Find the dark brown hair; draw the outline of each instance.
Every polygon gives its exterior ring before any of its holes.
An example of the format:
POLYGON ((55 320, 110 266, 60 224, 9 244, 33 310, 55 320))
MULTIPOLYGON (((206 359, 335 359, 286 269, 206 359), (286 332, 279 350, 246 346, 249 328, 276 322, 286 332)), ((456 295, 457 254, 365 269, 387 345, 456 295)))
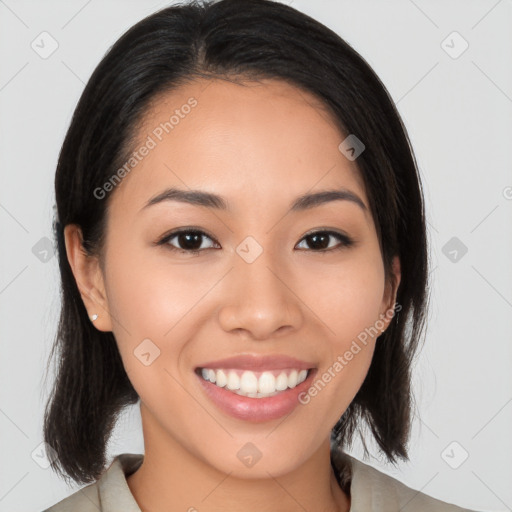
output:
POLYGON ((401 264, 401 280, 396 299, 401 308, 386 331, 379 337, 369 371, 359 391, 332 431, 331 442, 347 447, 364 420, 387 459, 395 464, 397 457, 407 460, 407 446, 412 416, 411 367, 425 324, 427 296, 427 245, 423 198, 419 174, 405 127, 387 90, 366 61, 342 38, 322 24, 286 5, 268 0, 222 0, 185 3, 168 7, 141 20, 117 40, 93 72, 78 102, 60 152, 55 179, 57 217, 54 224, 61 276, 61 312, 57 335, 49 358, 56 357, 56 380, 45 411, 44 439, 56 453, 50 466, 62 476, 83 484, 98 479, 105 468, 107 443, 123 407, 137 402, 139 398, 125 371, 113 334, 96 330, 89 319, 67 259, 63 231, 67 224, 77 224, 82 230, 84 250, 91 255, 101 255, 109 195, 101 201, 94 194, 119 168, 133 149, 134 136, 148 106, 158 95, 199 77, 229 79, 240 76, 254 80, 270 78, 284 80, 315 95, 332 114, 343 134, 355 134, 366 146, 356 163, 363 178, 378 234, 387 279, 392 279, 391 264, 393 256, 398 254, 401 264))

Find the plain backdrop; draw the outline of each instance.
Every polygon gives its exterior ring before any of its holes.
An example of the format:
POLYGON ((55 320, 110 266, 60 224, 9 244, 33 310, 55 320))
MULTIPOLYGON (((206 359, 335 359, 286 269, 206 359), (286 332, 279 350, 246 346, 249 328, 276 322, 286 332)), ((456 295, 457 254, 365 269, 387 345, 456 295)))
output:
MULTIPOLYGON (((512 339, 512 155, 512 1, 424 0, 285 0, 289 4, 329 26, 349 42, 373 67, 395 100, 410 135, 424 183, 431 250, 431 304, 426 343, 415 368, 414 387, 419 408, 410 443, 410 461, 395 468, 377 456, 375 445, 370 444, 373 456, 368 463, 426 494, 483 512, 512 510, 512 339)), ((1 231, 0 318, 0 511, 40 511, 79 489, 67 487, 42 461, 42 412, 52 378, 44 385, 44 371, 57 324, 59 308, 59 278, 51 231, 54 174, 58 153, 78 98, 92 71, 115 40, 135 22, 172 2, 121 0, 24 1, 0 0, 0 227, 1 231)), ((118 424, 109 447, 110 458, 122 452, 144 453, 138 406, 127 410, 118 424)), ((362 447, 357 443, 348 451, 361 459, 362 447)))

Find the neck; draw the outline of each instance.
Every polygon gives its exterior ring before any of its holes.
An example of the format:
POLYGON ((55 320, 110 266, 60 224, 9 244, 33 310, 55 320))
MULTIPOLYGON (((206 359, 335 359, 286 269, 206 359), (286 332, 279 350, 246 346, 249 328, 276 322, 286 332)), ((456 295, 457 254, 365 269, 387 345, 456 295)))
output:
POLYGON ((181 510, 191 512, 228 512, 232 511, 259 512, 275 510, 278 503, 280 512, 316 511, 329 512, 349 512, 351 499, 342 491, 337 482, 330 461, 330 439, 325 440, 313 454, 299 466, 287 473, 277 476, 273 475, 271 468, 266 468, 265 474, 269 477, 257 478, 240 478, 220 471, 183 447, 179 442, 163 432, 154 419, 146 418, 143 412, 143 426, 145 445, 144 461, 137 471, 127 478, 128 486, 142 511, 160 512, 171 510, 181 510))

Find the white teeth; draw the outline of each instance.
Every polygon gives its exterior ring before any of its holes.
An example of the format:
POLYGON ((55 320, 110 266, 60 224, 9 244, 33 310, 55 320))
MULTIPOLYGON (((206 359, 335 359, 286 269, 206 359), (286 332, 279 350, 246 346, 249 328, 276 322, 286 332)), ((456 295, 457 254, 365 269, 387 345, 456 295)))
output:
POLYGON ((292 388, 296 386, 297 384, 297 380, 298 374, 297 370, 292 370, 288 378, 288 386, 292 388))
POLYGON ((227 382, 227 377, 223 370, 218 370, 216 373, 216 382, 215 382, 217 386, 222 387, 226 386, 227 382))
POLYGON ((261 393, 271 393, 276 390, 275 385, 275 378, 273 374, 269 372, 263 372, 260 377, 258 383, 258 391, 261 393))
POLYGON ((244 371, 239 376, 240 371, 225 369, 216 370, 204 368, 201 371, 202 377, 220 387, 224 387, 240 395, 255 398, 259 398, 273 396, 286 389, 295 387, 307 378, 308 370, 283 370, 276 377, 275 372, 265 371, 257 374, 249 370, 244 371))
POLYGON ((240 379, 237 374, 237 373, 233 371, 229 371, 228 377, 227 380, 227 385, 226 385, 228 389, 233 390, 240 389, 240 379))
POLYGON ((307 377, 308 370, 301 370, 298 374, 297 384, 299 384, 304 381, 307 377))
POLYGON ((286 375, 287 374, 283 372, 277 377, 275 387, 276 390, 285 390, 288 386, 288 379, 286 375))
POLYGON ((240 390, 245 393, 256 393, 258 390, 258 379, 254 373, 250 371, 245 371, 242 375, 240 382, 240 390))

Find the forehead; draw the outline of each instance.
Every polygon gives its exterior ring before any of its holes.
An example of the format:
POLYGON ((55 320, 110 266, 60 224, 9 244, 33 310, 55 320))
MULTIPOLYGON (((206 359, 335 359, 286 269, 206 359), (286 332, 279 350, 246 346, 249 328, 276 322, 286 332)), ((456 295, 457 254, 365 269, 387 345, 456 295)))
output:
POLYGON ((348 160, 337 148, 346 135, 339 130, 331 113, 314 95, 283 81, 271 79, 238 83, 220 79, 208 80, 200 79, 182 85, 176 89, 160 94, 152 100, 138 129, 133 151, 145 146, 150 148, 123 179, 122 187, 116 193, 120 202, 142 206, 149 196, 160 191, 165 186, 179 186, 183 188, 200 188, 235 199, 242 190, 251 190, 254 199, 279 193, 288 204, 290 199, 311 190, 338 187, 350 188, 367 203, 362 178, 355 162, 348 160))

